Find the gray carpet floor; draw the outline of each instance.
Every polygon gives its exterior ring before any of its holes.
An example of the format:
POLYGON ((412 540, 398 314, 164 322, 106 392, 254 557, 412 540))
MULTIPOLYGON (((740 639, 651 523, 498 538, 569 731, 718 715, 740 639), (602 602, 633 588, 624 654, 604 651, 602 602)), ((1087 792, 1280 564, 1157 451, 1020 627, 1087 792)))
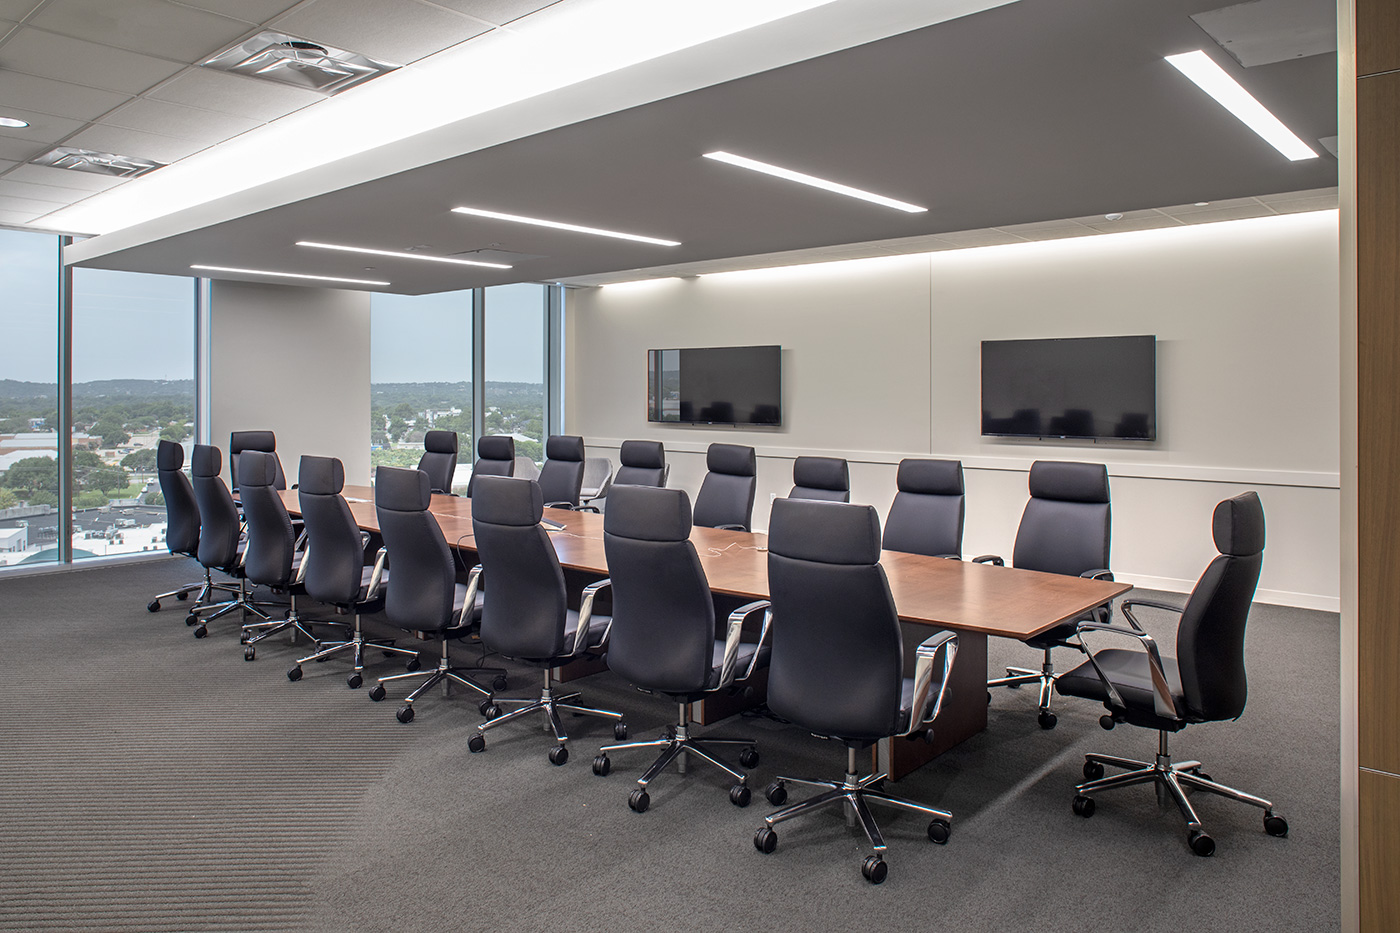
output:
MULTIPOLYGON (((284 677, 297 648, 272 639, 245 663, 234 624, 213 625, 208 639, 194 640, 176 607, 147 614, 148 597, 194 577, 191 564, 173 560, 0 580, 0 930, 557 930, 747 929, 781 931, 904 929, 1081 931, 1328 930, 1339 929, 1338 620, 1335 614, 1256 605, 1247 638, 1250 702, 1240 721, 1191 727, 1173 739, 1177 756, 1200 758, 1216 779, 1272 799, 1292 825, 1286 840, 1265 835, 1258 810, 1212 797, 1195 799, 1219 850, 1211 859, 1191 855, 1176 808, 1159 809, 1148 787, 1104 795, 1092 820, 1073 816, 1070 804, 1086 750, 1148 759, 1156 734, 1126 726, 1104 733, 1093 703, 1057 698, 1058 729, 1038 728, 1032 690, 997 691, 987 730, 893 787, 899 793, 953 811, 953 837, 946 847, 928 843, 923 819, 878 812, 888 843, 889 881, 877 888, 859 876, 866 840, 834 811, 783 825, 778 852, 761 856, 750 840, 768 806, 759 793, 746 810, 728 803, 724 778, 705 769, 658 779, 647 814, 631 813, 625 799, 649 753, 615 754, 612 776, 594 777, 588 762, 612 729, 600 720, 572 719, 574 756, 561 768, 545 760, 552 741, 532 722, 496 729, 484 754, 467 752, 478 700, 462 692, 425 698, 409 726, 393 718, 402 688, 378 705, 346 687, 344 661, 309 666, 299 684, 284 677)), ((755 736, 763 756, 751 779, 756 790, 777 774, 840 776, 843 750, 767 718, 734 718, 712 729, 755 736)), ((625 712, 634 736, 648 736, 665 726, 674 709, 605 673, 580 682, 587 700, 625 712)), ((991 665, 1033 664, 1038 656, 1018 643, 992 640, 991 665)), ((537 674, 513 667, 510 695, 534 690, 537 674)), ((1149 629, 1170 647, 1173 620, 1149 619, 1149 629)), ((371 670, 396 674, 400 662, 385 660, 371 670)))

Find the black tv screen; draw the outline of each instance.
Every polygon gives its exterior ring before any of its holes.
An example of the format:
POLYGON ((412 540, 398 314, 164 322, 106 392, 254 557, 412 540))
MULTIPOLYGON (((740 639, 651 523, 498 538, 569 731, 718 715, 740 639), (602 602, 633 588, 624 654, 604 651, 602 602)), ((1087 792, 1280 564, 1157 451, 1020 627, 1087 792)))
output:
POLYGON ((983 341, 981 347, 982 435, 989 436, 1143 440, 1156 440, 1156 372, 1155 335, 983 341))
POLYGON ((648 420, 654 422, 705 424, 781 425, 781 346, 747 346, 648 350, 648 420))

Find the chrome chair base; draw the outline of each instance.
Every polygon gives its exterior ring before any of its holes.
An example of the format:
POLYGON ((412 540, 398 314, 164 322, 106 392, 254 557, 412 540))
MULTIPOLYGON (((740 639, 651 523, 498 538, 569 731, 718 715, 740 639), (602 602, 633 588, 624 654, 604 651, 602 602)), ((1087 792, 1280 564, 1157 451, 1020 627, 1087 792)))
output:
POLYGON ((291 596, 288 615, 282 620, 273 620, 244 623, 240 638, 245 646, 245 660, 251 661, 255 659, 256 651, 254 646, 276 634, 291 629, 294 635, 293 643, 298 640, 295 636, 303 636, 309 641, 319 645, 321 641, 310 627, 314 625, 329 626, 348 629, 350 624, 338 621, 310 620, 301 618, 298 613, 295 596, 291 596))
POLYGON ((297 660, 295 665, 287 672, 288 679, 295 682, 302 678, 302 665, 308 662, 318 662, 345 651, 353 652, 353 669, 347 680, 347 685, 352 689, 358 689, 363 683, 364 653, 367 647, 381 650, 387 653, 410 656, 412 665, 417 663, 418 651, 395 646, 392 639, 366 639, 361 632, 359 615, 355 614, 351 636, 348 640, 328 643, 316 640, 317 652, 297 660))
POLYGON ((552 730, 558 744, 549 753, 550 761, 559 766, 568 760, 568 736, 559 715, 560 711, 603 718, 618 722, 624 717, 618 712, 581 705, 573 701, 581 695, 578 691, 555 696, 551 669, 545 668, 543 691, 538 698, 493 698, 482 703, 481 712, 489 718, 477 726, 477 733, 469 738, 468 747, 471 752, 479 752, 485 749, 485 731, 536 712, 544 713, 546 720, 544 728, 547 733, 552 730), (500 704, 522 704, 517 708, 505 713, 500 712, 500 704))
POLYGON ((1007 667, 1007 677, 989 680, 987 684, 988 688, 999 687, 1017 688, 1026 684, 1039 684, 1038 708, 1040 725, 1047 730, 1055 727, 1058 718, 1051 710, 1051 704, 1054 684, 1061 674, 1054 669, 1052 657, 1052 649, 1046 648, 1042 667, 1039 671, 1025 668, 1007 667))
POLYGON ((250 613, 264 622, 271 622, 271 617, 259 606, 274 606, 279 604, 268 601, 256 600, 248 588, 246 580, 240 578, 237 588, 221 584, 210 584, 216 588, 229 590, 234 595, 232 599, 217 603, 197 604, 189 608, 186 618, 186 624, 194 626, 194 634, 197 639, 207 636, 207 624, 236 611, 240 612, 240 618, 245 618, 250 613), (202 613, 210 613, 206 617, 202 613))
POLYGON ((504 669, 479 667, 465 668, 453 667, 450 662, 447 641, 441 643, 442 652, 440 661, 435 669, 427 671, 410 670, 406 673, 380 677, 377 684, 368 694, 370 699, 376 702, 386 698, 385 684, 407 679, 427 678, 404 699, 405 706, 399 709, 397 716, 400 722, 410 722, 414 716, 412 703, 438 684, 445 681, 469 688, 490 699, 492 692, 472 678, 472 674, 492 675, 494 684, 504 688, 507 673, 504 669))
POLYGON ((657 740, 622 742, 602 746, 593 764, 594 773, 603 777, 612 771, 608 752, 645 748, 660 748, 661 753, 650 766, 636 781, 640 788, 629 797, 629 805, 634 811, 643 812, 649 804, 648 785, 675 761, 679 774, 686 774, 689 757, 693 755, 723 772, 736 782, 730 789, 730 799, 736 806, 746 806, 751 798, 746 774, 734 768, 710 750, 708 746, 741 746, 740 761, 744 767, 754 767, 759 761, 754 739, 713 736, 695 739, 690 736, 690 704, 679 703, 678 723, 657 740))

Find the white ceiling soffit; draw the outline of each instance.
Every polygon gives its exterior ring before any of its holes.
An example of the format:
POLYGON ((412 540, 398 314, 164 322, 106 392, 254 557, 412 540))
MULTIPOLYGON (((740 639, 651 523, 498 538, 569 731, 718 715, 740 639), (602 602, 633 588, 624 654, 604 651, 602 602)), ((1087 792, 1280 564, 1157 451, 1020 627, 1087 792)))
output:
POLYGON ((1017 0, 670 0, 576 0, 562 3, 182 161, 149 176, 44 217, 44 227, 99 235, 69 247, 68 260, 77 262, 607 114, 1012 3, 1017 0))
POLYGON ((1313 0, 1251 0, 1246 2, 1196 14, 1191 17, 1203 30, 1244 67, 1252 67, 1337 51, 1337 27, 1334 5, 1313 0))

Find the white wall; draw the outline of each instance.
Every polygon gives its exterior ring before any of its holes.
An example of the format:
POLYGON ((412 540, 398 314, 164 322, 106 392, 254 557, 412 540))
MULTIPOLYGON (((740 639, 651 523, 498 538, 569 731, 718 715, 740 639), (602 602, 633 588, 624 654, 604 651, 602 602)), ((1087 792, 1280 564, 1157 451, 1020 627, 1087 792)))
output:
POLYGON ((344 464, 347 484, 366 484, 369 480, 370 295, 364 292, 215 281, 211 285, 211 440, 227 454, 228 435, 235 430, 274 430, 279 454, 290 485, 295 479, 302 454, 340 457, 344 464))
POLYGON ((572 290, 568 293, 568 431, 587 437, 591 455, 616 457, 616 446, 627 437, 665 441, 674 484, 695 491, 704 475, 704 446, 716 440, 754 445, 760 454, 756 527, 765 526, 768 496, 788 491, 792 457, 807 452, 850 458, 854 499, 886 510, 894 492, 895 465, 902 456, 952 457, 964 461, 969 489, 965 553, 1010 553, 1031 460, 1092 459, 1109 464, 1114 508, 1113 570, 1126 582, 1187 591, 1212 555, 1209 516, 1216 501, 1251 487, 1260 493, 1269 520, 1269 541, 1259 599, 1336 610, 1339 590, 1338 473, 1338 240, 1336 211, 1189 227, 667 281, 623 288, 572 290), (1158 442, 1005 441, 980 436, 980 340, 1137 333, 1158 335, 1158 442), (784 426, 773 430, 666 426, 646 422, 646 353, 648 348, 766 343, 784 346, 784 426))

